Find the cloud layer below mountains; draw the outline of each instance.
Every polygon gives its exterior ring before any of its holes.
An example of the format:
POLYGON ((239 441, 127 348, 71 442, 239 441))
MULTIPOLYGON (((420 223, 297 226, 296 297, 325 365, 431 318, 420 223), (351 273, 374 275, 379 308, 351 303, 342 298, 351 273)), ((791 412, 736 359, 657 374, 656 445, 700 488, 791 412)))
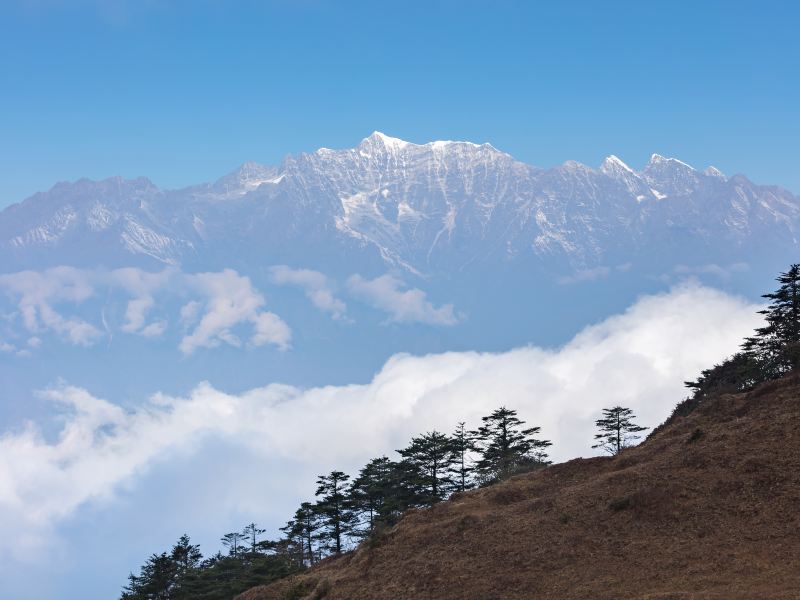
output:
MULTIPOLYGON (((185 355, 224 344, 246 348, 271 344, 284 351, 291 346, 292 328, 280 316, 266 309, 266 299, 250 278, 232 270, 191 274, 172 268, 151 272, 136 268, 121 268, 110 271, 92 270, 63 266, 43 270, 0 274, 0 353, 28 356, 41 344, 41 336, 52 334, 66 343, 77 346, 91 346, 117 332, 158 339, 165 334, 178 334, 178 349, 185 355), (119 300, 123 296, 124 309, 117 324, 107 314, 119 300), (168 312, 175 302, 181 303, 174 316, 168 312), (10 300, 9 312, 2 302, 2 295, 10 300)), ((458 320, 452 304, 434 305, 423 290, 408 287, 401 279, 388 274, 369 280, 355 274, 348 279, 347 290, 353 298, 388 315, 387 322, 453 326, 458 320)), ((336 295, 337 284, 321 272, 278 265, 269 268, 269 281, 272 285, 298 287, 314 307, 334 319, 349 322, 346 303, 336 295)))
MULTIPOLYGON (((52 423, 31 423, 6 431, 0 438, 0 556, 33 554, 54 527, 80 511, 105 506, 108 499, 148 485, 147 473, 156 464, 165 464, 179 456, 184 464, 209 444, 247 455, 274 498, 297 492, 292 477, 313 480, 313 475, 335 468, 351 469, 382 453, 390 455, 413 435, 433 428, 449 432, 461 419, 474 428, 482 416, 502 404, 514 408, 528 423, 542 426, 542 435, 553 441, 552 458, 559 460, 590 454, 594 421, 603 407, 618 404, 633 407, 643 424, 656 426, 685 395, 682 382, 736 350, 739 341, 760 323, 755 304, 691 282, 660 295, 642 297, 626 311, 583 330, 561 349, 523 347, 500 353, 456 352, 422 356, 400 354, 391 357, 369 383, 301 389, 275 383, 234 396, 200 382, 185 398, 156 394, 129 412, 84 390, 61 382, 41 393, 53 403, 60 429, 54 436, 52 423), (274 473, 262 472, 265 464, 293 465, 274 473)), ((218 297, 217 285, 238 290, 233 301, 216 304, 210 300, 193 317, 199 320, 189 336, 186 349, 233 340, 225 340, 234 313, 253 324, 255 340, 262 334, 272 342, 288 341, 286 332, 273 322, 246 285, 230 271, 221 278, 194 282, 208 299, 218 297)), ((125 278, 142 302, 127 311, 127 323, 137 331, 147 326, 146 313, 153 281, 125 278)), ((77 282, 69 293, 79 298, 86 293, 77 282)), ((293 497, 280 500, 287 505, 306 499, 293 497)), ((30 297, 33 306, 42 298, 30 297)))

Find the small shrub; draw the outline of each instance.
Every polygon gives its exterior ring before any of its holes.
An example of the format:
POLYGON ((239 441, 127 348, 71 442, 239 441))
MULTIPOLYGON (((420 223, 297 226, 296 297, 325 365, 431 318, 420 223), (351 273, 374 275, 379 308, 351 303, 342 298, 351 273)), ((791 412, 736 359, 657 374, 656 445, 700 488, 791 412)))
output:
POLYGON ((308 579, 297 582, 289 588, 283 596, 281 600, 301 600, 307 596, 315 587, 317 580, 313 579, 308 579))
POLYGON ((570 520, 570 516, 564 513, 562 513, 558 518, 559 523, 563 524, 567 524, 570 520))
POLYGON ((686 443, 688 444, 693 443, 700 439, 704 434, 703 430, 699 428, 696 428, 690 435, 687 440, 686 443))
POLYGON ((366 542, 369 549, 373 549, 379 547, 387 540, 389 531, 390 531, 391 527, 382 523, 377 523, 368 537, 366 542))
POLYGON ((489 496, 490 501, 495 504, 506 505, 522 501, 526 498, 526 495, 520 490, 506 488, 497 490, 489 496))
POLYGON ((326 597, 332 586, 328 579, 321 579, 312 591, 310 596, 310 600, 321 600, 326 597))
POLYGON ((611 510, 616 512, 628 509, 632 506, 632 501, 630 496, 620 497, 609 502, 608 506, 611 510))
POLYGON ((457 531, 461 533, 476 526, 479 522, 478 516, 473 515, 469 514, 462 517, 458 522, 456 526, 457 531))

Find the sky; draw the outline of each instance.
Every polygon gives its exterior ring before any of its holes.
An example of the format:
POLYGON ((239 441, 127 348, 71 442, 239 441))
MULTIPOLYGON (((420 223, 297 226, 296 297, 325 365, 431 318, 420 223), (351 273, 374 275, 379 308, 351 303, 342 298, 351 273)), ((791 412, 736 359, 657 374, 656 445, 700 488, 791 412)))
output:
POLYGON ((161 187, 173 188, 217 178, 248 159, 274 165, 286 155, 323 147, 351 147, 374 130, 419 143, 439 138, 488 142, 525 162, 548 168, 571 158, 596 167, 607 154, 616 154, 634 167, 642 167, 653 152, 677 157, 699 168, 713 164, 727 174, 745 173, 754 181, 800 191, 797 106, 800 102, 800 48, 795 39, 800 8, 795 2, 573 2, 565 3, 441 1, 391 2, 152 0, 5 0, 0 3, 0 207, 16 202, 61 180, 146 175, 161 187))

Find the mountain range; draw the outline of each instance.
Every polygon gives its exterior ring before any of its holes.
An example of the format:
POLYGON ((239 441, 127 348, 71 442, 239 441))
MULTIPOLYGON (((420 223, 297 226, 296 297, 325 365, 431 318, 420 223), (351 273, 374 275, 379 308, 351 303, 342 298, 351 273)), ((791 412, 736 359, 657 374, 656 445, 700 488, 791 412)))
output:
POLYGON ((442 141, 416 145, 375 132, 353 149, 316 151, 287 157, 278 167, 249 162, 215 182, 163 191, 146 178, 87 180, 58 184, 0 212, 0 261, 4 271, 66 264, 114 267, 176 265, 189 269, 228 267, 245 269, 252 264, 293 263, 334 271, 343 262, 379 269, 388 267, 427 277, 439 276, 507 265, 534 265, 561 272, 668 257, 671 262, 728 260, 796 250, 800 223, 800 198, 780 187, 756 185, 741 174, 728 177, 713 167, 700 171, 677 159, 654 154, 640 172, 611 155, 596 170, 572 160, 550 170, 528 165, 488 144, 442 141))

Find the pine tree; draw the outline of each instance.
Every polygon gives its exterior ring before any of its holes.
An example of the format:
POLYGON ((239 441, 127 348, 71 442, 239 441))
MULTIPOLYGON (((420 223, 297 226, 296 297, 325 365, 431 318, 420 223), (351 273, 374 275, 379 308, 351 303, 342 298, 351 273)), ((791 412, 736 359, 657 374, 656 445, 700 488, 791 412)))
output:
POLYGON ((489 415, 482 418, 483 424, 477 431, 472 432, 480 457, 475 466, 482 483, 487 484, 506 477, 523 468, 541 466, 548 464, 545 448, 551 445, 550 441, 538 439, 534 436, 540 432, 540 427, 521 429, 525 422, 518 419, 516 411, 501 407, 489 415))
POLYGON ((294 517, 284 529, 289 531, 299 543, 301 560, 301 564, 313 565, 315 561, 314 546, 314 541, 321 526, 318 512, 312 504, 304 501, 295 513, 294 517))
POLYGON ((232 532, 224 535, 221 539, 222 544, 229 550, 229 555, 235 558, 239 556, 241 547, 245 538, 244 534, 237 532, 232 532))
POLYGON ((402 516, 404 512, 410 508, 422 506, 427 503, 427 498, 421 486, 417 469, 409 460, 404 459, 399 461, 390 462, 390 469, 384 501, 380 513, 381 524, 388 525, 396 524, 402 516))
POLYGON ((329 475, 318 475, 316 496, 320 498, 315 506, 320 516, 325 533, 322 538, 326 540, 335 554, 340 554, 342 550, 344 537, 349 533, 353 518, 352 512, 349 506, 347 494, 347 483, 350 477, 341 471, 332 471, 329 475))
POLYGON ((467 430, 464 422, 459 422, 457 427, 451 438, 451 449, 453 460, 450 472, 453 477, 454 486, 456 491, 462 492, 473 487, 472 476, 474 469, 470 464, 469 459, 469 453, 474 451, 476 448, 472 433, 467 430))
POLYGON ((258 538, 265 533, 265 530, 257 527, 256 523, 251 523, 244 528, 242 532, 242 537, 250 543, 250 552, 257 555, 259 547, 259 542, 258 538))
POLYGON ((192 544, 188 535, 183 534, 173 547, 170 553, 176 571, 175 578, 176 582, 174 591, 169 597, 174 600, 193 600, 196 596, 195 590, 199 576, 198 571, 201 565, 203 556, 198 545, 192 544))
POLYGON ((422 499, 425 504, 431 505, 443 499, 448 494, 452 487, 450 469, 454 461, 451 442, 449 436, 434 430, 412 439, 408 447, 398 451, 415 471, 415 478, 420 488, 422 499))
POLYGON ((355 531, 356 535, 363 537, 372 534, 378 524, 382 524, 386 519, 387 501, 394 493, 392 477, 393 463, 388 457, 382 456, 368 462, 359 472, 358 476, 353 480, 349 492, 350 504, 358 516, 365 520, 364 527, 355 531))
POLYGON ((175 561, 164 551, 160 554, 153 554, 141 568, 138 576, 131 573, 129 577, 129 584, 123 589, 122 600, 170 600, 176 584, 177 567, 175 561))
POLYGON ((603 418, 597 420, 596 425, 601 432, 594 436, 598 443, 591 448, 601 448, 612 455, 616 455, 624 448, 630 446, 631 442, 641 437, 635 434, 648 429, 632 422, 635 417, 632 409, 617 406, 609 409, 603 409, 603 418))
POLYGON ((800 264, 792 264, 787 272, 781 274, 777 279, 780 286, 775 292, 761 296, 770 301, 767 308, 759 312, 765 316, 766 325, 757 329, 754 336, 746 340, 742 347, 745 352, 758 358, 766 368, 765 379, 779 377, 800 365, 800 264))

